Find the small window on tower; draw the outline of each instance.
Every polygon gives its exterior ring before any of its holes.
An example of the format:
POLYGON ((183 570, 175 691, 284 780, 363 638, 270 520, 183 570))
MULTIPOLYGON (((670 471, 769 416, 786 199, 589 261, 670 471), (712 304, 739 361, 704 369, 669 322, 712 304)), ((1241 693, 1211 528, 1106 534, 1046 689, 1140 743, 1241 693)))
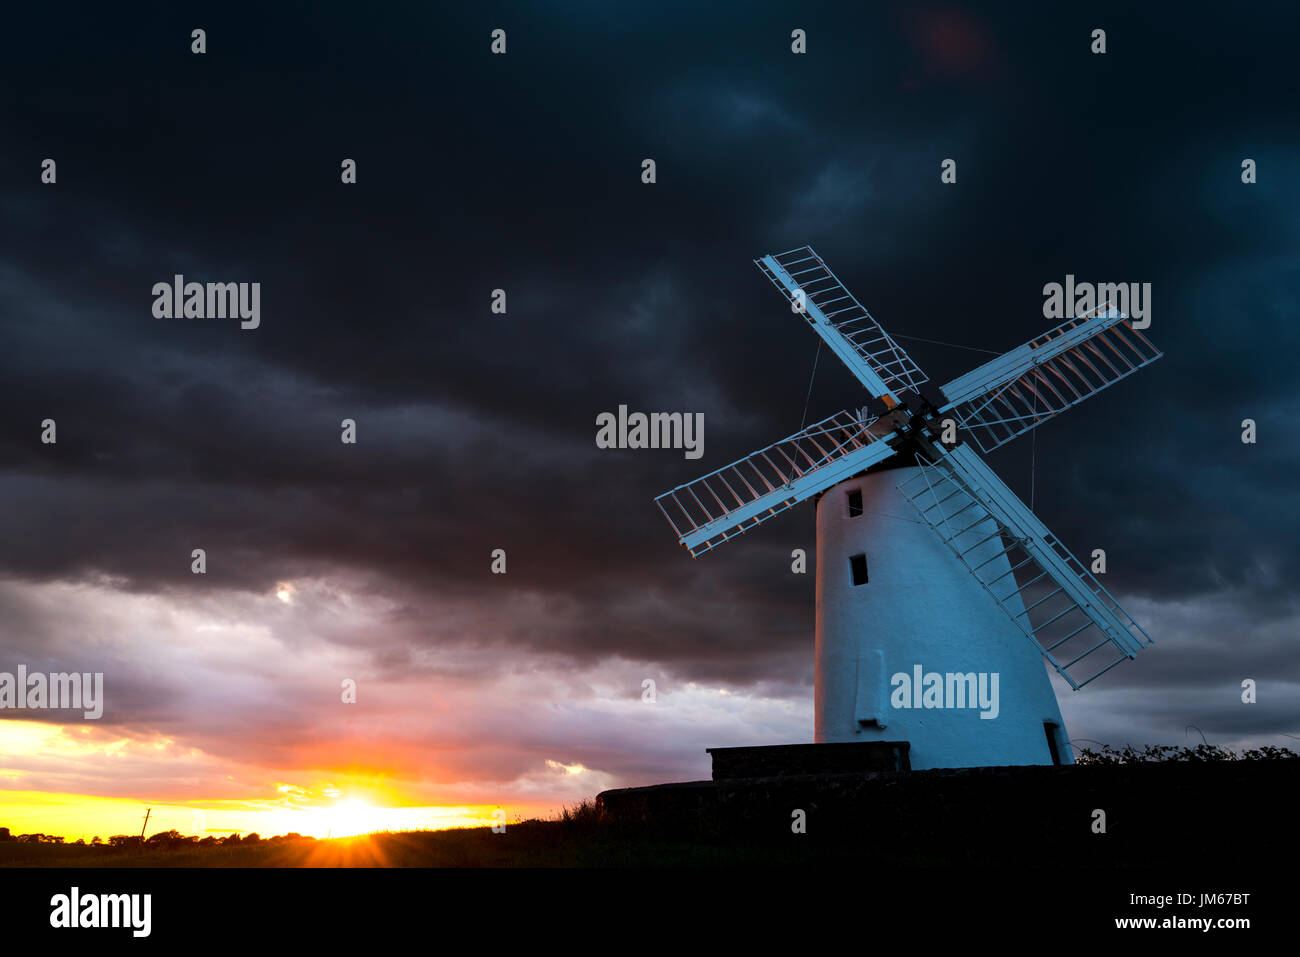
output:
POLYGON ((849 517, 857 517, 863 515, 862 500, 862 494, 860 490, 852 490, 848 492, 848 511, 849 517))
POLYGON ((866 558, 865 554, 857 554, 850 557, 851 579, 854 586, 865 584, 868 582, 868 574, 866 558))

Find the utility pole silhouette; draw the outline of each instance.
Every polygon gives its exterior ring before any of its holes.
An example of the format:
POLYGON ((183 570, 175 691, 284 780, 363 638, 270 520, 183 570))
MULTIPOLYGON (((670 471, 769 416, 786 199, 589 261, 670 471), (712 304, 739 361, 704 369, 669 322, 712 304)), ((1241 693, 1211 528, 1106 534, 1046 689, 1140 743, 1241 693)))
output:
POLYGON ((151 812, 151 808, 146 810, 146 815, 144 820, 144 824, 142 825, 141 838, 142 844, 145 838, 145 831, 147 827, 147 823, 151 812))

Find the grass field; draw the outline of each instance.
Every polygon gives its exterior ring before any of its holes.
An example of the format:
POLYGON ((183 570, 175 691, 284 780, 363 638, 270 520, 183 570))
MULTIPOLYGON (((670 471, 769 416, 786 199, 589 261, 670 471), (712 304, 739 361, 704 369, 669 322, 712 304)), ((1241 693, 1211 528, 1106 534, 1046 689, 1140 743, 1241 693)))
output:
POLYGON ((120 868, 188 867, 245 868, 288 867, 528 867, 741 866, 759 864, 794 864, 827 859, 827 847, 795 841, 742 845, 726 841, 709 843, 628 835, 620 828, 599 828, 573 821, 527 821, 507 826, 505 833, 494 833, 488 828, 378 833, 360 837, 324 840, 261 841, 255 844, 119 848, 57 844, 0 843, 0 867, 97 867, 120 868))

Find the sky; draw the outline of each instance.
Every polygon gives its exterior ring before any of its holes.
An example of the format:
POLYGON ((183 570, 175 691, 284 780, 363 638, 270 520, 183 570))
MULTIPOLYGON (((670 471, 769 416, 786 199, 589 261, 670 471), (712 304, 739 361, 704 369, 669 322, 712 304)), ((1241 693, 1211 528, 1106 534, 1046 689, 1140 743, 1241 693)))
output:
POLYGON ((1290 745, 1300 736, 1297 306, 1300 153, 1291 43, 1300 14, 1280 4, 1130 10, 1126 4, 557 4, 247 6, 147 4, 128 15, 88 5, 15 10, 0 40, 0 383, 0 670, 103 672, 106 709, 98 721, 50 711, 0 711, 0 826, 81 836, 134 832, 151 806, 150 831, 303 833, 458 824, 547 813, 610 788, 708 777, 707 747, 811 741, 814 574, 791 574, 791 549, 815 550, 812 505, 804 505, 693 561, 653 505, 654 496, 867 398, 849 372, 824 353, 751 260, 809 242, 938 384, 1045 331, 1043 285, 1061 281, 1150 282, 1156 363, 987 458, 1042 519, 1076 555, 1107 549, 1107 584, 1156 644, 1077 693, 1056 685, 1070 738, 1077 743, 1290 745), (155 317, 151 287, 179 274, 198 282, 260 282, 261 323, 155 317), (619 408, 704 414, 704 451, 597 448, 596 417, 619 408), (206 575, 191 573, 192 549, 206 550, 206 575), (192 29, 206 30, 207 53, 191 53, 192 29), (357 443, 340 442, 342 419, 356 421, 357 443), (807 54, 791 53, 793 29, 806 30, 807 54), (1106 29, 1107 53, 1091 53, 1093 29, 1106 29), (57 422, 57 444, 40 442, 44 419, 57 422), (945 158, 957 160, 957 182, 939 180, 945 158), (491 573, 493 549, 506 551, 506 574, 491 573), (506 314, 491 312, 493 289, 507 292, 506 314), (41 183, 43 159, 56 160, 56 183, 41 183), (506 30, 506 54, 490 52, 495 28, 506 30))

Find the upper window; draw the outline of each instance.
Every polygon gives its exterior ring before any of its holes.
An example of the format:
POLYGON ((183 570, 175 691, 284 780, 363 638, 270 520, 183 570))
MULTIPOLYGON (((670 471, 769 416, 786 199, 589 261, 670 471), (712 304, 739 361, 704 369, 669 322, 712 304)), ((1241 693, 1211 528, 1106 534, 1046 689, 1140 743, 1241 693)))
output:
POLYGON ((848 492, 848 513, 849 517, 857 517, 863 515, 862 494, 860 490, 855 489, 848 492))

